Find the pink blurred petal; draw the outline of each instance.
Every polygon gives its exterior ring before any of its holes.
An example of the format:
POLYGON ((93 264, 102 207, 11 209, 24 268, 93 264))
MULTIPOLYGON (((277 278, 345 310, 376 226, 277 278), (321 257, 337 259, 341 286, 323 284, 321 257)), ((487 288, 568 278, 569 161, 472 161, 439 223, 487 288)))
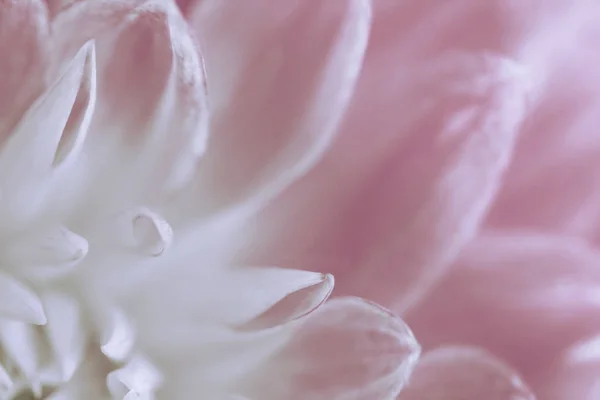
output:
POLYGON ((406 317, 425 349, 451 343, 468 344, 485 348, 499 355, 520 372, 527 382, 536 387, 564 348, 600 330, 600 321, 593 316, 598 314, 600 306, 600 254, 577 239, 559 236, 532 233, 499 232, 483 235, 465 249, 454 268, 434 292, 406 317))
POLYGON ((424 354, 418 364, 407 386, 401 393, 397 400, 533 400, 536 398, 520 379, 516 373, 493 356, 477 348, 461 347, 443 347, 424 354))
POLYGON ((397 107, 404 109, 404 118, 399 117, 395 134, 374 136, 368 143, 351 136, 342 137, 331 153, 304 181, 283 196, 279 205, 270 210, 271 230, 256 237, 265 240, 266 248, 252 242, 252 249, 263 262, 294 266, 298 265, 332 272, 336 277, 341 294, 356 294, 384 304, 395 304, 398 311, 408 308, 436 281, 460 250, 475 234, 496 192, 510 157, 520 124, 526 109, 528 75, 511 61, 494 55, 449 54, 420 67, 405 68, 410 79, 402 82, 402 90, 397 93, 397 107))
POLYGON ((189 15, 202 47, 207 69, 208 86, 213 114, 209 150, 202 166, 203 173, 200 191, 213 194, 212 198, 201 200, 211 209, 233 204, 246 197, 245 205, 252 210, 279 192, 291 181, 304 174, 329 146, 350 100, 362 62, 370 25, 370 6, 367 0, 287 2, 264 0, 250 3, 232 3, 213 1, 199 2, 189 15))
POLYGON ((593 6, 590 2, 578 2, 567 9, 564 14, 548 22, 547 32, 531 39, 523 58, 538 58, 537 63, 545 62, 539 73, 547 75, 546 82, 538 95, 539 99, 533 113, 529 116, 504 188, 495 205, 489 219, 489 225, 498 228, 521 228, 538 229, 582 235, 597 241, 599 237, 598 232, 600 189, 598 172, 600 149, 598 145, 600 135, 597 127, 600 122, 600 95, 599 74, 595 66, 600 60, 595 48, 600 36, 596 18, 589 16, 598 14, 598 5, 593 6), (564 31, 559 41, 553 41, 548 37, 564 31))
POLYGON ((257 396, 263 399, 310 400, 356 400, 392 398, 398 394, 410 375, 419 356, 420 348, 408 327, 386 310, 357 298, 338 298, 328 302, 318 311, 310 316, 297 330, 286 346, 269 365, 268 370, 259 370, 250 392, 257 389, 257 396))
POLYGON ((49 34, 47 9, 44 0, 22 0, 20 1, 0 1, 0 54, 4 55, 0 59, 0 140, 3 140, 16 123, 29 104, 43 91, 48 46, 47 39, 49 34))
POLYGON ((573 399, 582 400, 595 400, 600 398, 600 386, 598 378, 600 374, 599 343, 598 335, 582 341, 567 349, 547 373, 539 379, 538 395, 540 399, 547 400, 569 400, 573 399))

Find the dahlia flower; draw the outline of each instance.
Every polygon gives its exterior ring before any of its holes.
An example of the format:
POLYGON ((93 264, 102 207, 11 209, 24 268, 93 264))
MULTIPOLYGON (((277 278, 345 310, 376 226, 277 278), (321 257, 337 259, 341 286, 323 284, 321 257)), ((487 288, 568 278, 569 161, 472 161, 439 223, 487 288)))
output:
POLYGON ((368 0, 251 5, 209 1, 188 6, 189 26, 177 5, 169 0, 80 0, 76 1, 4 0, 0 2, 0 247, 0 399, 258 399, 386 399, 395 397, 405 384, 419 356, 419 347, 408 326, 381 307, 352 296, 326 301, 333 288, 333 277, 325 273, 257 265, 241 251, 262 228, 259 213, 276 195, 315 164, 334 139, 354 91, 368 42, 372 11, 368 0), (288 33, 286 40, 268 35, 279 28, 288 33), (268 26, 258 16, 270 16, 268 26))

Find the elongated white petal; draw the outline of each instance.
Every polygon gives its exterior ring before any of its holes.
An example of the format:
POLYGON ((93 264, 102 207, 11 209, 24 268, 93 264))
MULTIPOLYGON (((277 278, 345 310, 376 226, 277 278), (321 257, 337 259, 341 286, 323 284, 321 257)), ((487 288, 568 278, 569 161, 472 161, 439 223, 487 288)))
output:
POLYGON ((41 229, 30 234, 19 237, 5 247, 0 255, 0 260, 28 276, 45 279, 67 271, 85 257, 88 251, 88 243, 86 239, 61 226, 45 229, 41 229))
POLYGON ((20 282, 9 276, 0 272, 0 315, 8 318, 20 320, 30 323, 41 325, 45 324, 47 320, 40 298, 20 282))
POLYGON ((0 321, 0 339, 2 342, 5 353, 11 358, 13 362, 23 373, 30 385, 35 389, 41 385, 39 378, 43 364, 47 361, 48 355, 45 351, 41 337, 35 326, 19 321, 5 321, 0 321))
POLYGON ((26 215, 36 210, 43 202, 46 187, 52 174, 58 169, 68 166, 79 154, 89 126, 95 103, 95 53, 93 43, 87 43, 77 54, 61 77, 30 108, 3 147, 0 156, 0 187, 2 191, 3 211, 12 217, 11 212, 19 212, 26 215))
POLYGON ((48 322, 44 327, 48 340, 56 358, 57 358, 61 368, 62 378, 66 381, 70 379, 82 360, 86 343, 86 332, 81 320, 80 308, 78 304, 75 300, 64 295, 56 294, 51 294, 43 296, 45 306, 48 318, 48 322))

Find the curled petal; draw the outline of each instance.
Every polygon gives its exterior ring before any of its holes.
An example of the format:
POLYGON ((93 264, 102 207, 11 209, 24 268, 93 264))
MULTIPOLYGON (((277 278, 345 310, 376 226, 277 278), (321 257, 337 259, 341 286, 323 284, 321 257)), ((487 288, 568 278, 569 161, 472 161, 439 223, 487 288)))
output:
POLYGON ((397 400, 449 399, 523 400, 534 400, 535 397, 531 391, 521 380, 515 372, 487 352, 475 348, 461 347, 448 347, 434 350, 424 354, 416 367, 409 383, 399 396, 397 400))
POLYGON ((361 66, 368 39, 371 17, 370 2, 366 0, 349 0, 333 3, 308 2, 292 4, 266 0, 255 4, 236 4, 213 1, 201 2, 190 14, 191 22, 202 45, 207 71, 209 93, 214 116, 211 122, 211 135, 198 191, 201 203, 188 205, 202 212, 240 203, 250 213, 278 193, 292 181, 305 173, 321 156, 332 141, 351 98, 361 66), (205 193, 211 193, 211 198, 206 198, 205 193))
POLYGON ((419 357, 420 348, 410 329, 400 320, 384 309, 356 298, 339 298, 330 301, 304 321, 297 329, 287 346, 282 349, 268 365, 267 370, 261 370, 251 383, 250 393, 256 392, 256 396, 267 399, 303 399, 328 400, 333 399, 354 400, 394 398, 406 384, 419 357))

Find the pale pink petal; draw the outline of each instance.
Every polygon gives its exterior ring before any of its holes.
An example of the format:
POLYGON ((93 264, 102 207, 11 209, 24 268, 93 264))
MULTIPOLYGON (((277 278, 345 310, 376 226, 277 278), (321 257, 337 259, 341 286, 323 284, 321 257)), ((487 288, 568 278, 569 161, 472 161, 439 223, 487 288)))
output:
POLYGON ((397 400, 533 400, 536 398, 514 371, 490 354, 480 349, 465 347, 443 347, 424 354, 416 367, 408 385, 401 393, 397 400))
POLYGON ((251 397, 273 400, 279 399, 296 400, 310 399, 315 400, 355 400, 392 398, 398 394, 408 379, 419 356, 420 348, 408 327, 400 320, 386 310, 357 298, 338 298, 329 302, 303 322, 287 344, 264 369, 259 370, 248 388, 251 397))
POLYGON ((533 233, 499 232, 484 234, 466 248, 452 270, 431 295, 415 308, 406 318, 425 349, 451 343, 466 344, 483 347, 500 356, 517 369, 528 383, 536 390, 541 376, 545 375, 564 349, 600 330, 600 320, 594 317, 600 310, 600 254, 577 239, 533 233))
POLYGON ((600 384, 598 378, 600 375, 599 342, 598 335, 581 341, 565 351, 562 355, 552 366, 546 374, 540 377, 537 392, 539 398, 545 400, 569 400, 573 399, 582 400, 595 400, 600 398, 600 384))
POLYGON ((202 166, 201 192, 211 193, 211 198, 202 199, 201 205, 213 209, 236 203, 245 198, 244 204, 251 211, 279 192, 291 181, 304 174, 320 157, 332 140, 351 97, 362 63, 370 26, 370 4, 368 0, 349 0, 337 2, 284 2, 273 0, 262 0, 254 3, 208 1, 200 3, 190 14, 191 22, 201 43, 207 70, 210 105, 213 112, 209 150, 202 166))
POLYGON ((53 21, 56 51, 61 54, 69 53, 74 43, 84 39, 94 38, 97 47, 98 71, 98 100, 87 150, 93 162, 80 165, 87 175, 86 201, 102 201, 101 208, 123 209, 138 203, 142 195, 146 203, 152 203, 159 194, 171 194, 187 184, 194 174, 197 160, 204 153, 208 129, 208 115, 203 68, 197 48, 179 11, 172 1, 152 1, 139 5, 134 1, 117 2, 104 8, 96 2, 82 0, 60 12, 53 21), (79 26, 82 20, 88 21, 86 26, 79 26), (112 198, 107 198, 106 193, 112 194, 112 198), (73 37, 73 31, 80 33, 73 37))
POLYGON ((343 137, 328 157, 306 179, 284 196, 268 215, 271 231, 255 235, 256 241, 265 240, 265 247, 251 243, 251 251, 259 253, 260 262, 274 262, 275 256, 279 265, 295 266, 303 262, 310 268, 331 271, 336 277, 341 294, 357 294, 387 305, 396 304, 399 310, 407 308, 443 273, 445 268, 477 231, 497 190, 506 167, 526 108, 528 77, 518 64, 494 55, 469 55, 457 53, 443 56, 426 64, 399 70, 409 78, 398 83, 404 90, 397 92, 397 105, 401 110, 395 132, 375 136, 365 144, 365 138, 343 137))
POLYGON ((594 66, 600 61, 596 48, 600 33, 595 15, 600 11, 594 2, 563 2, 564 12, 546 22, 546 29, 525 42, 522 59, 526 62, 544 64, 537 67, 540 74, 546 74, 545 85, 538 94, 539 99, 533 113, 529 116, 504 187, 489 218, 489 225, 498 228, 519 228, 539 229, 583 235, 596 241, 600 238, 598 232, 600 190, 599 159, 600 89, 599 81, 600 73, 594 66))
POLYGON ((0 52, 1 56, 0 61, 0 140, 4 140, 9 131, 16 123, 30 103, 43 90, 48 46, 47 39, 49 34, 47 9, 44 0, 23 0, 19 1, 0 1, 0 52))

